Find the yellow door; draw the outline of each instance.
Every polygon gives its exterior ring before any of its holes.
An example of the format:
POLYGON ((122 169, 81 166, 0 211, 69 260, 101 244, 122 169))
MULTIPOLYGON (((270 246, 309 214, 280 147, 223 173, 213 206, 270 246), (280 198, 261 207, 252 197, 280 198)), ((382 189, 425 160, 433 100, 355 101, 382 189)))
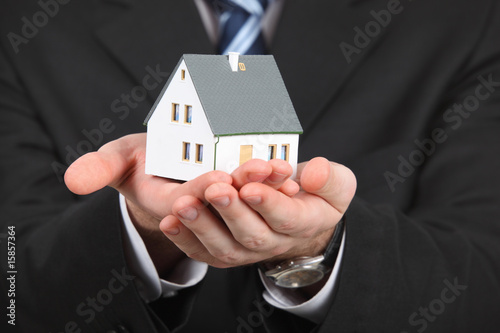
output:
POLYGON ((240 148, 240 165, 252 159, 253 146, 251 145, 241 145, 240 148))

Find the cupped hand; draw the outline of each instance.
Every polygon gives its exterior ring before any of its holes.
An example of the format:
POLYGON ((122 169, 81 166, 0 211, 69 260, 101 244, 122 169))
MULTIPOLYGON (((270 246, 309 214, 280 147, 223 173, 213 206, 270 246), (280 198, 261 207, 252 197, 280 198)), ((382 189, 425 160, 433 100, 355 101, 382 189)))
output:
MULTIPOLYGON (((233 180, 232 176, 220 171, 209 172, 187 182, 181 182, 145 174, 146 133, 129 135, 108 143, 95 152, 86 154, 73 163, 65 173, 65 183, 72 192, 81 195, 89 194, 99 190, 106 186, 113 187, 125 196, 129 215, 137 230, 141 236, 156 267, 159 272, 166 272, 179 260, 183 257, 183 253, 167 239, 163 235, 158 226, 161 220, 172 213, 172 207, 178 199, 187 196, 196 199, 205 209, 208 204, 205 198, 205 192, 211 184, 226 184, 230 187, 233 180)), ((274 179, 272 166, 254 170, 242 168, 235 173, 238 188, 253 180, 271 184, 276 188, 281 187, 279 182, 274 179)), ((296 184, 289 183, 283 187, 283 191, 290 193, 296 190, 296 184)))
POLYGON ((162 220, 160 228, 171 241, 190 257, 217 267, 230 267, 244 265, 262 261, 278 261, 304 255, 316 255, 323 252, 331 237, 336 225, 348 207, 355 193, 356 181, 354 174, 347 167, 328 161, 323 158, 316 158, 298 166, 297 180, 303 189, 297 193, 298 185, 290 180, 291 168, 284 161, 274 160, 268 162, 255 160, 246 163, 233 173, 233 184, 219 182, 208 186, 204 194, 205 198, 217 211, 224 223, 207 208, 199 198, 188 195, 178 198, 172 208, 173 213, 162 220), (247 174, 257 175, 259 170, 268 170, 273 169, 269 175, 261 179, 247 178, 247 174))
POLYGON ((72 192, 81 195, 89 194, 107 186, 113 187, 125 196, 129 215, 138 232, 142 238, 153 262, 161 276, 166 276, 174 265, 185 256, 177 247, 164 237, 158 227, 161 219, 172 213, 172 205, 180 197, 189 195, 204 201, 204 192, 211 185, 217 183, 224 183, 231 184, 232 179, 228 174, 218 171, 210 172, 190 181, 182 183, 178 181, 157 177, 145 174, 146 133, 140 133, 126 136, 108 143, 95 152, 89 153, 81 157, 72 164, 65 173, 65 183, 72 192))

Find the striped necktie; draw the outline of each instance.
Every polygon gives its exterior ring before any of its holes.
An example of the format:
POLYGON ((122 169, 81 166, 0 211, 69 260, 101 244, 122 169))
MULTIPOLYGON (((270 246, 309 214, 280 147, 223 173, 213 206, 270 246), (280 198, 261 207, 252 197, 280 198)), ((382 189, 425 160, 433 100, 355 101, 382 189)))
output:
POLYGON ((218 4, 220 12, 220 37, 218 51, 221 54, 228 54, 228 52, 237 52, 241 54, 265 54, 265 43, 261 31, 261 20, 269 1, 270 0, 216 0, 214 3, 218 4))

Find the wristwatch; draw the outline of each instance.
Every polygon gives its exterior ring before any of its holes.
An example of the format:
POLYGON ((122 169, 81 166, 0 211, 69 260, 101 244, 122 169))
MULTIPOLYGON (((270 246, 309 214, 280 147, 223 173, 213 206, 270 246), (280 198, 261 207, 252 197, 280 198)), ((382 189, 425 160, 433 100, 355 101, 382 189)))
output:
POLYGON ((311 285, 321 280, 333 267, 337 257, 343 233, 345 221, 344 216, 336 227, 333 235, 323 255, 313 257, 305 256, 285 261, 277 265, 275 268, 265 271, 265 276, 269 277, 278 286, 286 288, 299 288, 311 285))

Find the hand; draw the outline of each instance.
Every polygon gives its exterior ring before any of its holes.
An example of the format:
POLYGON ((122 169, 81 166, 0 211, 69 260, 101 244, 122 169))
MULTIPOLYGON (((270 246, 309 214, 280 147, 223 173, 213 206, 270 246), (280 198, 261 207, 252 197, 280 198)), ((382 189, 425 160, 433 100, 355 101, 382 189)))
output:
MULTIPOLYGON (((146 142, 146 133, 126 136, 105 145, 97 152, 86 154, 72 164, 68 169, 65 175, 66 186, 73 192, 82 195, 89 194, 109 185, 116 189, 125 196, 129 214, 135 226, 145 243, 147 249, 160 275, 164 277, 177 262, 185 256, 178 248, 165 237, 158 227, 161 220, 166 216, 172 213, 172 205, 178 198, 188 195, 197 199, 207 205, 204 194, 209 186, 216 183, 222 183, 231 184, 233 180, 228 174, 218 171, 209 172, 193 180, 183 183, 163 178, 146 175, 144 171, 146 142)), ((256 175, 242 169, 237 178, 239 186, 252 179, 256 181, 268 182, 267 177, 271 175, 272 169, 269 165, 261 169, 255 168, 256 175)), ((298 186, 292 182, 283 188, 289 193, 298 190, 298 186)), ((269 185, 274 180, 270 178, 269 185)))
POLYGON ((233 175, 234 186, 228 183, 214 183, 205 190, 205 198, 217 211, 223 219, 224 223, 209 210, 200 199, 189 195, 178 198, 172 207, 173 213, 162 220, 160 228, 170 240, 191 258, 222 268, 244 265, 262 261, 278 261, 303 255, 317 255, 323 252, 331 238, 336 225, 348 207, 354 195, 356 187, 355 175, 347 168, 322 158, 315 158, 309 162, 299 165, 297 178, 303 190, 294 195, 294 184, 285 178, 290 177, 291 169, 285 170, 282 162, 253 160, 239 168, 233 175), (274 171, 263 182, 244 182, 251 179, 241 176, 246 173, 256 174, 258 169, 263 169, 270 166, 274 171))
POLYGON ((172 213, 171 208, 176 199, 185 195, 189 195, 204 201, 204 191, 211 185, 215 183, 224 183, 231 184, 232 179, 228 174, 218 171, 209 172, 191 181, 183 183, 163 178, 146 175, 144 171, 146 142, 146 133, 126 136, 102 146, 99 151, 86 154, 73 163, 66 172, 65 177, 66 186, 73 192, 82 195, 94 192, 106 186, 110 186, 116 189, 126 197, 129 214, 136 228, 143 239, 150 255, 160 275, 168 273, 169 269, 185 256, 181 251, 163 236, 158 226, 161 219, 172 213))

